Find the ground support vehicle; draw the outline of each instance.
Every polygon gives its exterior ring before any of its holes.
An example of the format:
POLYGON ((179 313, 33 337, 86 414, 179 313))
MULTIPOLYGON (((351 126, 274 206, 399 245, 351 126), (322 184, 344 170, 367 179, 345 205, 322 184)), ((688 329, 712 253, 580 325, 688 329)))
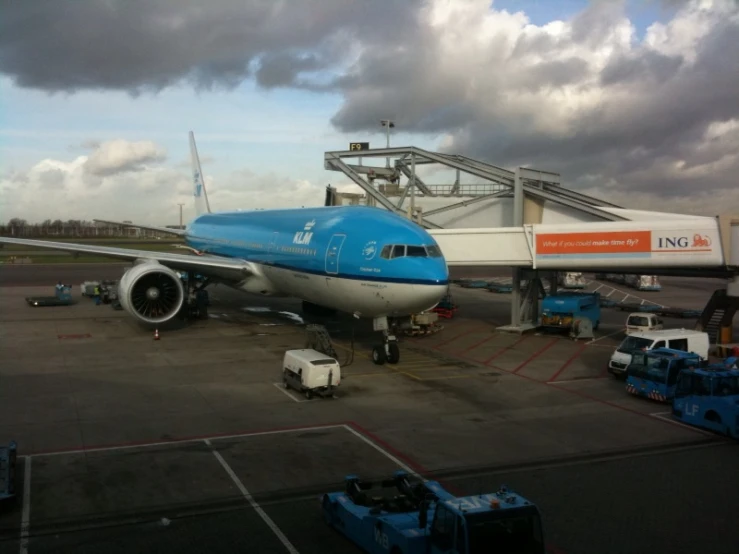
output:
POLYGON ((587 284, 582 273, 578 272, 560 272, 557 277, 558 285, 566 289, 584 289, 587 284))
POLYGON ((657 275, 629 275, 624 279, 627 285, 640 291, 661 291, 662 288, 657 275))
POLYGON ((442 317, 447 319, 451 319, 454 315, 458 308, 456 304, 454 304, 451 294, 447 294, 432 310, 433 312, 437 313, 439 317, 442 317))
POLYGON ((625 334, 629 335, 635 332, 640 332, 658 330, 664 329, 663 322, 657 315, 649 313, 637 313, 630 313, 626 321, 625 334))
POLYGON ((288 350, 283 357, 283 384, 285 388, 291 388, 302 393, 309 399, 316 395, 326 397, 332 397, 341 380, 341 369, 337 360, 321 352, 311 349, 288 350))
POLYGON ((601 316, 600 301, 600 294, 596 292, 586 294, 574 292, 570 293, 566 292, 547 296, 542 300, 542 312, 541 323, 542 327, 565 329, 570 330, 577 319, 586 318, 590 320, 593 329, 597 329, 599 325, 601 316))
POLYGON ((653 350, 635 352, 632 356, 632 360, 626 371, 626 390, 631 394, 644 397, 661 402, 670 402, 674 396, 679 373, 684 369, 689 368, 696 369, 708 364, 705 360, 695 353, 665 348, 658 348, 653 350))
POLYGON ((37 307, 60 306, 70 305, 72 303, 71 290, 71 286, 63 286, 61 287, 57 286, 54 296, 26 297, 26 301, 30 306, 37 307))
POLYGON ((0 446, 0 503, 5 503, 13 500, 16 496, 15 482, 16 478, 16 467, 17 447, 16 442, 12 441, 6 446, 0 446))
POLYGON ((383 481, 376 487, 352 474, 345 478, 346 491, 323 494, 321 502, 324 516, 327 523, 369 554, 476 554, 486 552, 501 554, 545 554, 545 549, 539 510, 534 504, 503 486, 498 492, 462 497, 457 497, 447 491, 436 481, 412 482, 407 471, 397 471, 390 480, 383 481))
POLYGON ((736 368, 736 358, 732 363, 728 360, 722 364, 713 364, 695 371, 685 370, 680 372, 672 406, 672 415, 681 422, 729 436, 739 440, 739 369, 728 369, 727 366, 736 368))
POLYGON ((608 363, 607 371, 617 377, 626 376, 626 369, 631 362, 633 353, 640 350, 650 350, 660 348, 666 348, 695 353, 704 359, 708 359, 709 353, 709 338, 707 333, 688 329, 663 329, 650 331, 638 331, 630 333, 614 351, 608 363))

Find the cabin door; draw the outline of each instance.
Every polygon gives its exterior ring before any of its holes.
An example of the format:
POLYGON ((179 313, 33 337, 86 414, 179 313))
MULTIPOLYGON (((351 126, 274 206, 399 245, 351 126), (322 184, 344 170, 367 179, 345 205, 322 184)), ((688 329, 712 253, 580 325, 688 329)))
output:
POLYGON ((325 268, 326 273, 331 274, 338 274, 339 270, 339 257, 342 246, 347 236, 343 234, 334 234, 331 238, 326 251, 325 268))

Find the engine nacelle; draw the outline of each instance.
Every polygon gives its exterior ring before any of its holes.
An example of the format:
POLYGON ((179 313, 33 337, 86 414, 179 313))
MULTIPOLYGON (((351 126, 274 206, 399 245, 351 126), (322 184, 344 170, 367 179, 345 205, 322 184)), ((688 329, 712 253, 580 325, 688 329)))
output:
POLYGON ((167 322, 176 316, 182 307, 185 297, 184 285, 176 272, 154 261, 147 261, 135 265, 124 273, 119 282, 118 294, 121 305, 127 313, 146 323, 154 324, 167 322))

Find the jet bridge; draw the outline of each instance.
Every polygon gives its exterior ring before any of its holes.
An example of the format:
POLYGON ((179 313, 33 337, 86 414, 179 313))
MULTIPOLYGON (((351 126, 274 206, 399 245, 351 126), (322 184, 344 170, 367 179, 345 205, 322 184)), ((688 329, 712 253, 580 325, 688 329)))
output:
POLYGON ((444 227, 428 218, 487 201, 506 198, 513 198, 514 227, 525 223, 541 223, 541 203, 548 202, 588 215, 597 221, 622 221, 630 218, 607 208, 619 209, 617 205, 565 189, 561 185, 561 176, 557 173, 527 168, 518 168, 512 171, 460 155, 445 154, 410 146, 406 147, 373 149, 359 151, 351 150, 326 152, 324 156, 324 169, 342 172, 367 193, 367 203, 382 206, 391 211, 412 217, 425 228, 438 229, 444 227), (433 164, 456 172, 454 184, 429 185, 418 175, 417 168, 433 164), (447 199, 445 205, 424 212, 418 205, 421 199, 447 199), (366 158, 396 158, 390 167, 362 165, 361 161, 366 158), (462 184, 462 176, 477 179, 476 183, 462 184), (356 157, 360 163, 352 165, 346 161, 356 157), (514 220, 520 214, 520 221, 514 220), (400 184, 405 177, 405 185, 400 184), (404 209, 406 201, 410 204, 404 209), (460 202, 453 202, 456 197, 460 202))
MULTIPOLYGON (((739 218, 727 217, 713 218, 632 210, 564 188, 560 174, 520 167, 512 171, 460 155, 433 152, 415 147, 325 152, 325 169, 342 172, 366 192, 366 202, 412 218, 429 231, 439 244, 449 266, 507 266, 512 268, 512 309, 510 330, 521 331, 537 327, 539 319, 538 297, 544 278, 556 287, 557 271, 588 271, 728 278, 727 298, 739 298, 739 218), (495 199, 508 199, 505 210, 511 219, 502 225, 485 227, 444 228, 435 216, 495 199), (455 171, 456 177, 452 184, 430 185, 417 174, 417 168, 432 164, 455 171), (583 220, 571 217, 560 223, 543 223, 544 204, 563 207, 583 220), (447 204, 424 212, 417 200, 440 198, 447 204), (387 167, 361 165, 364 158, 388 158, 387 167), (462 175, 475 177, 477 184, 462 184, 462 175), (358 158, 358 164, 347 163, 349 158, 358 158)), ((708 305, 700 320, 710 320, 708 305)))

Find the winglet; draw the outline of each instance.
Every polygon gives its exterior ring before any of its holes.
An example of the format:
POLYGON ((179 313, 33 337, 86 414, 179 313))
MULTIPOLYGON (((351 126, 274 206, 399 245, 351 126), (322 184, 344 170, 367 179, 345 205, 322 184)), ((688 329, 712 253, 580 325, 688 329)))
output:
POLYGON ((191 159, 193 176, 193 195, 195 203, 195 207, 196 217, 206 213, 211 213, 206 190, 201 166, 195 142, 194 134, 191 130, 189 134, 191 159))

